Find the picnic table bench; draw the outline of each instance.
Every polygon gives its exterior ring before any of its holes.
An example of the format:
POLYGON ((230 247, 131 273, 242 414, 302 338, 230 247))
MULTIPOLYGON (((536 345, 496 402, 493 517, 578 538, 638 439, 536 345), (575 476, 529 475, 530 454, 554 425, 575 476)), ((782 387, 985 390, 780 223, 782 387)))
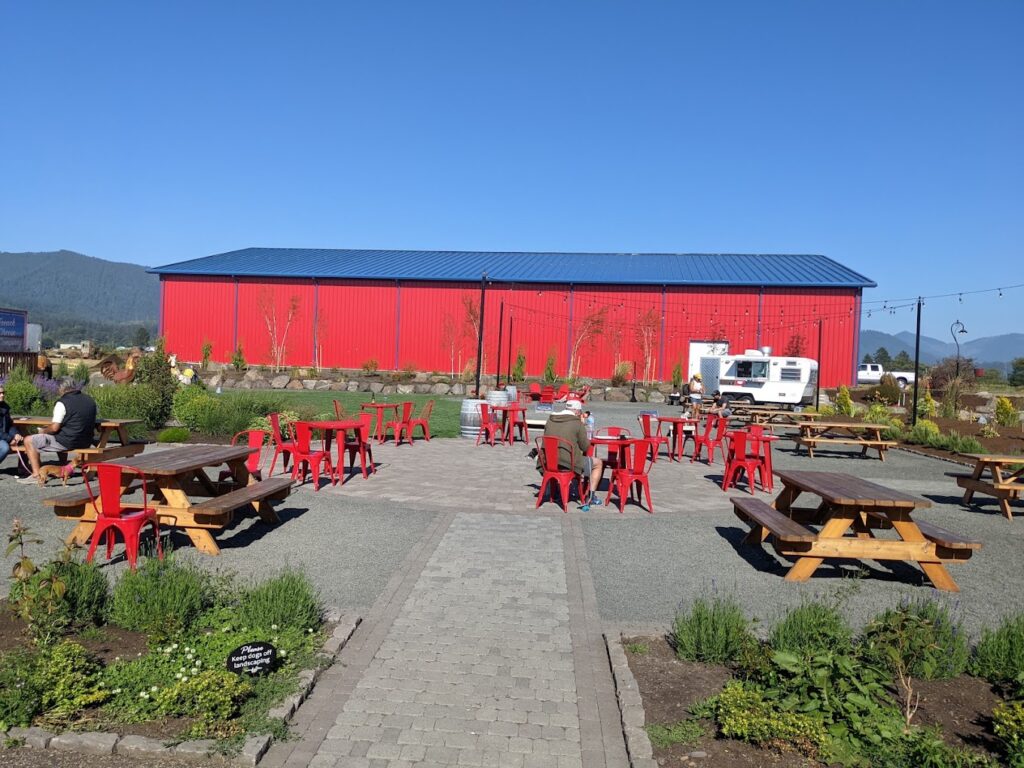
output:
POLYGON ((965 489, 963 504, 970 504, 975 493, 982 493, 998 499, 1001 512, 1008 520, 1012 520, 1010 501, 1020 499, 1024 488, 1024 456, 971 454, 960 454, 965 458, 975 462, 975 467, 971 474, 953 474, 958 486, 965 489), (990 474, 985 476, 986 471, 990 474))
MULTIPOLYGON (((127 431, 128 426, 141 423, 141 419, 115 419, 97 418, 95 427, 96 433, 94 439, 95 445, 89 447, 69 450, 67 455, 86 461, 105 461, 110 459, 130 457, 141 453, 145 446, 141 443, 131 443, 127 431), (111 438, 116 438, 116 443, 111 442, 111 438)), ((15 416, 13 419, 15 428, 25 437, 31 436, 33 428, 51 426, 51 417, 35 417, 15 416)), ((10 446, 13 451, 24 451, 24 444, 10 446)))
POLYGON ((889 428, 889 425, 856 422, 818 421, 801 420, 798 424, 799 434, 793 438, 798 447, 803 446, 807 448, 809 456, 813 459, 815 449, 821 446, 853 445, 862 447, 861 455, 866 456, 869 448, 877 451, 880 460, 885 461, 885 451, 897 445, 895 441, 882 439, 882 432, 889 428))
MULTIPOLYGON (((268 502, 287 498, 293 482, 287 476, 255 481, 244 464, 253 449, 245 446, 190 445, 146 454, 127 462, 119 461, 107 462, 140 470, 146 477, 149 491, 155 496, 149 506, 155 510, 161 524, 181 528, 199 551, 216 556, 221 552, 211 533, 231 524, 234 511, 248 507, 266 523, 278 523, 279 519, 268 502), (204 469, 228 464, 232 479, 224 484, 212 482, 204 469)), ((68 543, 87 544, 91 536, 103 502, 98 498, 92 503, 87 488, 83 488, 74 492, 44 499, 44 504, 53 508, 58 517, 75 521, 77 525, 67 539, 68 543)), ((132 479, 122 487, 122 496, 141 489, 141 481, 132 479)))
POLYGON ((798 426, 802 422, 811 421, 822 418, 817 412, 806 412, 762 406, 737 405, 736 403, 730 403, 731 414, 738 420, 754 424, 769 425, 798 426))
POLYGON ((916 562, 938 590, 960 591, 944 565, 967 561, 983 544, 927 522, 912 520, 913 511, 932 506, 929 501, 846 474, 802 471, 778 471, 777 475, 785 486, 772 505, 752 497, 730 497, 735 514, 751 526, 744 544, 760 544, 768 540, 779 555, 796 560, 785 576, 786 581, 807 581, 826 559, 860 559, 916 562), (792 505, 802 493, 816 494, 822 501, 815 508, 797 508, 792 505), (894 529, 900 539, 881 539, 874 536, 877 530, 894 529))

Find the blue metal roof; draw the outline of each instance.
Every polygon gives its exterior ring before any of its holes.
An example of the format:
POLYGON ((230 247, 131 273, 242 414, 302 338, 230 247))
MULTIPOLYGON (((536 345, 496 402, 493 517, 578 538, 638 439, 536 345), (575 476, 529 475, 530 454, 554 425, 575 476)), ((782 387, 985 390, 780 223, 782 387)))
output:
POLYGON ((822 255, 749 254, 597 253, 434 251, 263 248, 248 248, 153 268, 147 271, 162 275, 205 275, 209 276, 446 281, 479 281, 484 272, 490 281, 514 283, 552 283, 638 285, 705 285, 853 288, 877 287, 875 282, 822 255))

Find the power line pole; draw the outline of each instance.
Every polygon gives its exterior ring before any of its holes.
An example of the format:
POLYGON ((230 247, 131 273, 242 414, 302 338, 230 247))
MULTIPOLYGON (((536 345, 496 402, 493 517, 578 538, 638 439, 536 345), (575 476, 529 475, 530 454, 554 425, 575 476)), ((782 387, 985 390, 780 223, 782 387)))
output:
POLYGON ((504 318, 504 300, 502 299, 500 304, 499 319, 499 326, 498 347, 496 363, 496 389, 500 389, 500 363, 501 359, 504 318))
POLYGON ((820 398, 820 383, 822 372, 822 339, 823 335, 822 330, 823 322, 823 318, 819 318, 818 323, 818 339, 817 343, 818 349, 818 374, 816 378, 815 389, 815 411, 819 410, 820 398))
POLYGON ((916 426, 918 415, 919 375, 920 355, 921 327, 921 316, 922 300, 918 296, 916 308, 916 330, 915 345, 914 368, 914 385, 911 422, 912 426, 916 426))

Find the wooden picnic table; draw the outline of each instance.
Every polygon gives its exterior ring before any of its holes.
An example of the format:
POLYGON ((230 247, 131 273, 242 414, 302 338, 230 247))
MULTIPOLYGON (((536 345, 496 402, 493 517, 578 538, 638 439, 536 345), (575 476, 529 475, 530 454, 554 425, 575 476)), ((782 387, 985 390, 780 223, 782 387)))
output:
MULTIPOLYGON (((155 492, 150 507, 156 511, 161 524, 182 528, 197 549, 207 554, 216 555, 221 553, 210 531, 224 529, 231 521, 235 510, 249 506, 266 523, 280 522, 268 501, 287 498, 292 484, 291 478, 277 477, 256 482, 246 467, 246 458, 256 449, 247 446, 189 445, 140 455, 128 461, 117 460, 106 463, 139 469, 147 479, 147 490, 155 492), (220 467, 226 464, 233 480, 226 487, 211 480, 204 469, 220 467)), ((54 507, 56 516, 77 521, 77 525, 67 539, 69 543, 86 544, 92 534, 97 516, 102 510, 102 500, 92 503, 85 487, 73 493, 44 499, 44 504, 54 507)), ((132 475, 125 474, 122 493, 140 488, 132 475)))
MULTIPOLYGON (((109 459, 133 456, 142 452, 145 446, 141 443, 131 443, 127 431, 128 426, 141 423, 141 419, 113 419, 97 418, 95 428, 94 445, 88 448, 72 449, 67 452, 83 460, 94 461, 105 461, 109 459), (111 438, 116 438, 116 444, 111 442, 111 438)), ((25 437, 31 436, 36 428, 50 426, 52 421, 50 416, 13 416, 14 427, 25 437)), ((10 447, 16 451, 24 451, 24 444, 10 447)))
POLYGON ((976 464, 971 475, 961 474, 954 475, 958 486, 965 489, 963 504, 970 504, 975 493, 981 493, 998 498, 1001 512, 1008 520, 1012 520, 1010 501, 1020 499, 1024 488, 1024 456, 971 454, 960 454, 976 464))
POLYGON ((802 422, 813 421, 821 418, 821 414, 814 412, 800 412, 776 408, 772 408, 761 406, 749 406, 737 408, 731 406, 734 416, 753 424, 770 425, 798 426, 802 422))
POLYGON ((731 497, 736 515, 752 525, 744 543, 761 543, 769 539, 778 554, 796 559, 785 578, 789 581, 807 581, 826 559, 864 559, 880 561, 892 560, 917 562, 937 590, 960 591, 944 565, 966 561, 982 544, 931 524, 913 519, 914 511, 931 507, 930 501, 856 477, 840 473, 801 471, 777 471, 784 488, 771 506, 754 497, 731 497), (794 503, 804 492, 822 499, 816 508, 795 508, 794 503), (892 528, 899 535, 899 540, 875 538, 875 530, 892 528), (810 525, 821 526, 816 532, 810 525))
POLYGON ((882 432, 888 429, 890 425, 858 422, 818 421, 803 420, 798 422, 799 434, 793 438, 798 446, 802 445, 806 447, 810 457, 814 458, 814 450, 820 446, 850 445, 862 447, 862 455, 866 456, 869 448, 877 451, 880 460, 884 461, 886 449, 896 446, 896 442, 883 439, 882 432))

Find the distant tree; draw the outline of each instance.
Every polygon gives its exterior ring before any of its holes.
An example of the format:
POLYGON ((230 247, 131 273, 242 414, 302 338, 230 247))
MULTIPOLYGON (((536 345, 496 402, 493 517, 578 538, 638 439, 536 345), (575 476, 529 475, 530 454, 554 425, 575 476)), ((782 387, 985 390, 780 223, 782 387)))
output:
POLYGON ((260 293, 257 300, 257 305, 267 330, 272 365, 275 372, 279 372, 284 365, 287 348, 287 338, 289 330, 299 311, 300 301, 298 296, 294 295, 289 298, 283 318, 279 317, 276 300, 276 294, 270 287, 266 287, 260 293))
POLYGON ((887 369, 892 367, 892 359, 888 350, 884 347, 879 347, 874 354, 874 362, 883 366, 883 368, 887 369))
POLYGON ((785 349, 782 355, 789 357, 800 357, 803 353, 805 344, 805 340, 803 336, 799 334, 795 334, 790 336, 789 340, 785 349))
POLYGON ((895 370, 907 370, 911 369, 913 365, 913 361, 907 352, 904 350, 898 353, 892 360, 892 365, 895 370))
POLYGON ((874 360, 873 356, 869 353, 865 354, 862 360, 862 364, 873 364, 874 360))
POLYGON ((1011 363, 1011 371, 1008 378, 1009 383, 1014 386, 1024 386, 1024 357, 1013 359, 1011 363))
POLYGON ((140 326, 135 332, 133 338, 133 345, 142 348, 149 346, 150 336, 148 329, 142 326, 140 326))
POLYGON ((955 357, 946 357, 930 369, 931 386, 933 390, 944 391, 950 382, 957 383, 960 391, 971 391, 976 388, 976 381, 973 374, 974 362, 972 358, 961 357, 959 361, 959 377, 957 377, 957 362, 955 357))
POLYGON ((603 334, 607 323, 608 307, 603 306, 587 315, 574 328, 574 337, 571 349, 567 378, 571 380, 578 376, 581 363, 581 351, 587 347, 592 347, 597 338, 603 334))
POLYGON ((634 329, 637 345, 639 347, 643 363, 642 381, 646 384, 653 378, 655 361, 654 356, 656 343, 661 322, 661 313, 652 306, 644 312, 638 312, 634 329))

